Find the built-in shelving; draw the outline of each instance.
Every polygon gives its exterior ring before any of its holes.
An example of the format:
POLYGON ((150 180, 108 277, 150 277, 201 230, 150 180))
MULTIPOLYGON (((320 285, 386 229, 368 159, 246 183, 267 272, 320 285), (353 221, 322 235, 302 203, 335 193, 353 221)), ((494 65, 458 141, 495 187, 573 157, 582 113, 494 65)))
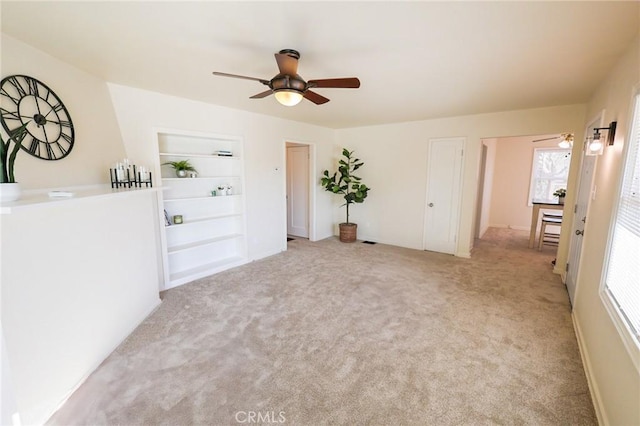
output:
POLYGON ((244 202, 244 176, 242 152, 242 142, 240 138, 167 131, 160 131, 158 135, 159 164, 161 188, 163 225, 165 213, 171 219, 176 215, 182 216, 182 223, 162 226, 165 269, 165 290, 247 262, 244 202), (197 171, 196 177, 177 178, 174 171, 166 162, 188 159, 197 171), (231 195, 220 195, 218 187, 232 187, 231 195), (231 151, 233 156, 220 156, 215 153, 219 150, 231 151))

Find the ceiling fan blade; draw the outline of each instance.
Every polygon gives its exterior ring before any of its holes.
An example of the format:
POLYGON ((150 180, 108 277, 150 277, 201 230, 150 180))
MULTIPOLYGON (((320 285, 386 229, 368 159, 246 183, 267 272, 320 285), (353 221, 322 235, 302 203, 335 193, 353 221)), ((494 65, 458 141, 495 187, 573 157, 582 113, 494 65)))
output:
POLYGON ((257 94, 250 97, 250 99, 260 99, 270 95, 273 93, 272 90, 268 90, 257 94))
POLYGON ((531 141, 533 142, 538 142, 550 140, 556 139, 560 138, 560 136, 557 136, 553 137, 541 139, 531 141))
POLYGON ((281 74, 296 76, 297 74, 298 63, 298 59, 295 58, 287 54, 280 53, 276 53, 275 56, 276 61, 281 74))
POLYGON ((354 78, 342 78, 326 79, 322 79, 312 80, 308 81, 308 87, 315 88, 360 88, 360 82, 358 78, 352 77, 354 78))
POLYGON ((304 97, 317 105, 323 104, 329 102, 329 99, 319 94, 309 90, 306 90, 303 95, 304 97))
POLYGON ((262 84, 269 85, 269 81, 267 80, 257 78, 238 75, 220 72, 215 72, 214 70, 213 74, 217 76, 229 77, 241 79, 251 80, 261 82, 262 84))

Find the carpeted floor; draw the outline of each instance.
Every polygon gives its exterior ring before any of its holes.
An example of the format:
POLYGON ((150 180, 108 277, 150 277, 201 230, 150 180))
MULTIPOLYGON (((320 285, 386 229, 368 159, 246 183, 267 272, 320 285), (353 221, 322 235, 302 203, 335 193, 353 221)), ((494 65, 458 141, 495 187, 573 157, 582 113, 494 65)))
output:
POLYGON ((299 239, 289 242, 286 252, 163 293, 163 305, 118 348, 51 419, 49 424, 116 425, 231 425, 235 424, 346 425, 480 425, 485 424, 582 425, 597 424, 571 321, 568 297, 565 287, 552 271, 553 248, 540 252, 527 248, 527 232, 491 228, 468 259, 383 245, 343 244, 332 238, 314 243, 299 239))

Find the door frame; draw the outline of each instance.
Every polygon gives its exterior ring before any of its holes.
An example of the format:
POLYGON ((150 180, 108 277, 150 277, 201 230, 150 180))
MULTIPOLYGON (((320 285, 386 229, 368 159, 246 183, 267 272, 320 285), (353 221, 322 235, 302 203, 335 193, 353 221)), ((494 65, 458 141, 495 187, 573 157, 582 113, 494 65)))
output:
POLYGON ((456 256, 461 256, 459 251, 460 237, 460 226, 464 185, 465 152, 467 147, 467 137, 445 137, 443 138, 429 138, 427 145, 426 172, 425 201, 424 204, 423 231, 422 249, 427 251, 427 227, 429 195, 430 175, 429 170, 429 166, 431 159, 431 152, 433 144, 438 142, 451 141, 461 142, 461 147, 462 153, 460 161, 460 171, 458 187, 459 194, 457 202, 458 208, 456 213, 455 226, 456 239, 455 246, 452 253, 446 253, 456 256))
MULTIPOLYGON (((567 289, 572 307, 577 297, 579 289, 579 280, 581 272, 580 263, 584 249, 584 243, 580 242, 579 252, 575 253, 574 242, 577 237, 574 233, 574 229, 576 226, 576 221, 582 220, 577 217, 578 196, 582 194, 576 193, 571 213, 572 217, 569 229, 570 236, 568 244, 567 257, 563 280, 567 289), (572 277, 574 287, 572 295, 568 285, 570 265, 574 254, 579 263, 577 266, 575 276, 572 277)), ((589 120, 585 128, 585 141, 580 152, 581 152, 580 163, 577 177, 574 188, 579 192, 582 183, 584 167, 586 138, 590 134, 589 129, 596 127, 602 127, 604 122, 605 110, 601 110, 596 116, 589 120)), ((594 158, 593 168, 589 185, 589 190, 586 195, 586 203, 585 216, 587 219, 583 229, 587 230, 589 220, 596 168, 597 168, 597 160, 598 154, 594 158)))
POLYGON ((308 168, 309 172, 308 186, 309 202, 308 209, 309 237, 309 241, 317 241, 315 213, 316 209, 316 178, 316 147, 315 143, 290 139, 283 139, 282 146, 282 162, 283 166, 282 181, 282 186, 284 193, 282 200, 282 210, 284 213, 282 221, 284 230, 283 235, 283 251, 287 251, 287 196, 288 192, 287 181, 287 144, 303 146, 307 146, 309 150, 308 168))

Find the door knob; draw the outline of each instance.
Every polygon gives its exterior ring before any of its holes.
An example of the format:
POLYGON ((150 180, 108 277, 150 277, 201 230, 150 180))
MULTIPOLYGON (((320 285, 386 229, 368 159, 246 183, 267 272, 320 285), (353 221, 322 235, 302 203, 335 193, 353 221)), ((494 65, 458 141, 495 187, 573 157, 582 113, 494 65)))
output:
POLYGON ((575 233, 577 235, 584 235, 584 231, 582 230, 576 230, 575 233))
POLYGON ((428 205, 429 207, 433 207, 435 205, 433 203, 429 203, 428 205))

